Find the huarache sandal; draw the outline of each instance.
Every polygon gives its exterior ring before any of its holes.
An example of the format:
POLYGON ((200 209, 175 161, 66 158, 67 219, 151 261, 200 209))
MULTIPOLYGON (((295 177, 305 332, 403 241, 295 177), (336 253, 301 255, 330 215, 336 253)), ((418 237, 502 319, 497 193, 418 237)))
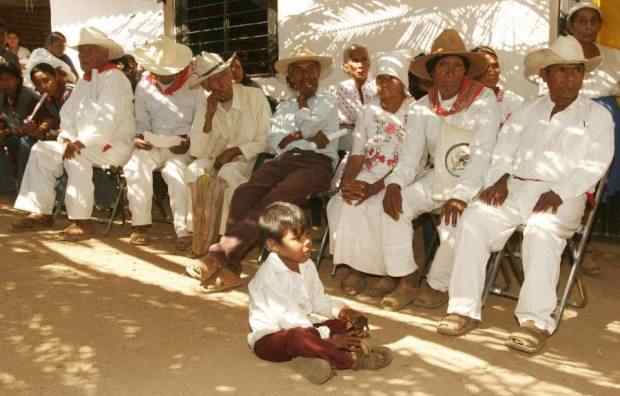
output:
POLYGON ((365 290, 367 286, 367 277, 361 273, 357 271, 353 270, 341 283, 341 287, 344 293, 350 296, 355 296, 365 290))
POLYGON ((510 334, 505 344, 510 348, 524 353, 533 354, 539 352, 546 345, 546 340, 551 336, 547 331, 537 328, 532 321, 526 321, 520 328, 520 329, 510 334))
POLYGON ((313 384, 320 385, 325 383, 335 375, 335 373, 328 361, 317 358, 311 358, 299 357, 288 362, 288 365, 297 373, 301 375, 313 384))
POLYGON ((245 285, 246 282, 235 273, 226 268, 222 268, 214 275, 208 283, 201 283, 202 291, 206 293, 217 293, 227 291, 238 288, 245 285))
POLYGON ((53 226, 54 220, 53 216, 49 215, 37 214, 31 214, 25 217, 14 222, 11 226, 13 232, 17 232, 30 231, 48 228, 53 226))
POLYGON ((479 321, 469 317, 456 314, 449 314, 443 318, 437 327, 437 332, 440 334, 450 336, 461 336, 466 334, 477 327, 479 323, 479 321))
POLYGON ((391 311, 398 311, 404 308, 413 302, 415 297, 415 289, 407 288, 403 287, 399 287, 391 293, 387 295, 383 298, 381 302, 381 306, 385 309, 391 311))
POLYGON ((63 240, 71 242, 75 242, 87 239, 93 235, 93 231, 92 226, 82 221, 78 223, 73 223, 68 226, 62 231, 61 236, 63 240))
POLYGON ((413 303, 414 306, 429 309, 434 309, 439 308, 447 304, 448 300, 448 293, 439 291, 434 289, 425 281, 422 286, 416 290, 415 297, 413 303))
POLYGON ((389 348, 382 346, 372 346, 368 352, 360 351, 355 351, 355 361, 352 370, 378 370, 387 367, 392 362, 393 358, 392 352, 389 348))
POLYGON ((391 277, 382 277, 375 282, 374 285, 368 287, 364 292, 364 294, 370 297, 376 298, 380 298, 394 291, 397 286, 397 282, 391 277))

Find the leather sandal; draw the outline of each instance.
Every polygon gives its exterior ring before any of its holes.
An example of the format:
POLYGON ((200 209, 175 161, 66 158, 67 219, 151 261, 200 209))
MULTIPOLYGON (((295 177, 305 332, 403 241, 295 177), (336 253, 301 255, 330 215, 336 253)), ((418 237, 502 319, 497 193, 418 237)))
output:
POLYGON ((355 296, 365 290, 367 286, 367 277, 363 274, 357 271, 352 271, 341 283, 341 287, 344 293, 350 296, 355 296))
POLYGON ((461 315, 455 314, 449 314, 443 318, 437 327, 437 331, 439 334, 451 336, 461 336, 466 334, 477 327, 479 323, 479 321, 469 317, 461 315))
POLYGON ((537 328, 532 321, 526 321, 520 328, 520 329, 510 334, 505 344, 510 348, 524 353, 533 354, 541 351, 546 344, 546 340, 551 336, 548 331, 537 328))
POLYGON ((352 370, 378 370, 387 367, 393 361, 393 353, 389 348, 382 346, 373 346, 368 353, 361 351, 354 352, 356 358, 352 370))

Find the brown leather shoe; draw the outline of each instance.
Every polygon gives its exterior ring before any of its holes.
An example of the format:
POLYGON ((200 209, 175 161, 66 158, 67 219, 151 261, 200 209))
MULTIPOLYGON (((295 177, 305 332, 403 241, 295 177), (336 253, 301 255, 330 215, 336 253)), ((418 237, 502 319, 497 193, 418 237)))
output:
POLYGON ((31 214, 14 222, 11 226, 12 232, 18 232, 31 231, 49 228, 53 226, 54 220, 53 215, 37 214, 31 214))
POLYGON ((87 221, 76 221, 65 228, 62 232, 62 236, 65 241, 73 241, 71 242, 79 241, 90 238, 94 235, 94 226, 87 221))

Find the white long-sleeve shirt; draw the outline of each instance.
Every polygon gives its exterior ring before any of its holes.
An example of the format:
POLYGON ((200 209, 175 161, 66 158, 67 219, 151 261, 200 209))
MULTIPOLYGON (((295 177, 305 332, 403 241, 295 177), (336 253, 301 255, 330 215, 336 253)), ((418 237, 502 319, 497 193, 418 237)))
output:
MULTIPOLYGON (((270 121, 271 111, 268 102, 261 89, 234 84, 233 89, 233 97, 231 107, 227 112, 219 102, 213 118, 211 131, 207 133, 203 132, 206 114, 206 96, 204 105, 200 106, 193 123, 191 133, 190 154, 196 158, 214 160, 226 148, 239 147, 245 160, 250 161, 254 160, 258 154, 266 150, 266 137, 270 127, 270 121)), ((204 97, 205 92, 200 90, 204 97)))
MULTIPOLYGON (((252 349, 255 343, 264 336, 283 330, 298 327, 308 328, 320 321, 311 316, 315 314, 330 318, 336 318, 344 305, 326 294, 313 261, 309 259, 299 266, 299 273, 290 270, 275 253, 271 253, 255 275, 248 287, 250 299, 249 310, 249 321, 251 332, 248 336, 248 343, 252 349)), ((329 330, 326 326, 318 329, 322 338, 329 338, 329 330)))
POLYGON ((334 98, 330 95, 317 95, 307 100, 308 107, 300 109, 296 98, 287 100, 279 105, 276 112, 272 118, 271 128, 268 138, 268 143, 271 149, 278 155, 284 152, 297 148, 303 150, 308 150, 323 154, 331 158, 335 167, 338 161, 338 139, 334 139, 322 149, 318 149, 314 143, 306 140, 321 131, 328 137, 339 130, 339 120, 334 98), (283 149, 278 148, 279 143, 288 135, 301 130, 304 139, 297 140, 290 143, 283 149))
MULTIPOLYGON (((501 119, 501 113, 494 92, 485 87, 479 97, 471 104, 469 108, 458 113, 442 117, 433 112, 428 95, 421 99, 411 107, 407 128, 407 134, 404 143, 401 147, 400 161, 392 174, 387 179, 386 184, 396 183, 403 188, 414 182, 417 175, 420 162, 427 153, 434 154, 439 141, 443 122, 465 129, 473 131, 473 137, 470 147, 471 158, 458 182, 448 197, 462 200, 468 203, 480 190, 484 184, 484 178, 490 165, 491 155, 495 145, 501 119)), ((447 109, 451 108, 457 97, 441 101, 442 106, 447 109)))
POLYGON ((140 134, 147 131, 156 134, 170 136, 189 135, 191 130, 193 120, 200 108, 204 107, 206 102, 203 94, 198 90, 192 90, 187 83, 171 95, 164 95, 155 84, 149 81, 149 76, 145 75, 136 88, 135 101, 136 133, 140 134))
POLYGON ((614 154, 614 126, 611 114, 603 107, 582 94, 565 109, 550 118, 554 105, 549 96, 545 95, 527 104, 516 113, 500 132, 487 179, 487 185, 491 185, 506 173, 522 178, 537 180, 548 183, 550 188, 564 200, 578 197, 593 189, 610 164, 614 154))
POLYGON ((115 147, 122 146, 133 147, 133 139, 135 135, 135 125, 133 99, 134 95, 130 82, 120 70, 115 68, 100 72, 93 70, 91 80, 82 79, 78 81, 71 95, 62 108, 60 114, 61 122, 59 139, 65 138, 74 141, 78 140, 86 146, 104 149, 106 145, 115 147))

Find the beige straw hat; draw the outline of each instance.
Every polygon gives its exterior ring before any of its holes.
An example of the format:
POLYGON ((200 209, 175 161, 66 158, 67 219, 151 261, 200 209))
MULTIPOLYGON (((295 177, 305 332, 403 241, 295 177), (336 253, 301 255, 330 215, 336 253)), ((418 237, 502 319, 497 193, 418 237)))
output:
POLYGON ((332 58, 327 56, 321 56, 306 48, 302 48, 295 53, 290 57, 281 59, 276 62, 274 66, 275 70, 279 73, 285 76, 287 75, 289 66, 295 62, 308 61, 315 61, 319 63, 321 68, 321 77, 324 77, 331 66, 333 62, 332 58))
POLYGON ((121 46, 113 40, 108 37, 105 33, 94 27, 84 27, 80 30, 78 42, 70 47, 77 50, 80 45, 94 45, 108 49, 109 53, 108 59, 111 60, 119 58, 123 56, 125 52, 121 46))
POLYGON ((585 58, 581 44, 572 36, 561 36, 548 48, 534 50, 527 55, 524 62, 525 66, 525 73, 527 77, 538 75, 541 70, 549 66, 559 64, 584 64, 586 72, 590 72, 598 67, 603 59, 600 56, 589 59, 585 58))
POLYGON ((143 47, 136 49, 133 54, 137 63, 141 65, 145 70, 157 75, 165 76, 177 74, 183 70, 191 63, 193 55, 191 50, 188 46, 178 43, 174 40, 166 36, 163 36, 152 42, 148 43, 143 47))

